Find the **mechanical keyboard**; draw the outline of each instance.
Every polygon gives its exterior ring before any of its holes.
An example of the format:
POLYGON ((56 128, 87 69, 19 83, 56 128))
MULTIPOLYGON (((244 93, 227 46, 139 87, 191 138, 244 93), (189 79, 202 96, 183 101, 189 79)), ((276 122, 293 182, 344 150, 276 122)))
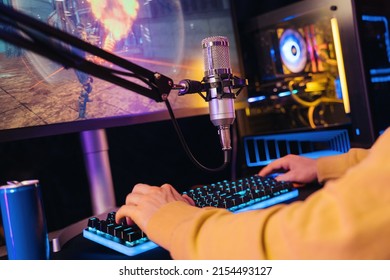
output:
MULTIPOLYGON (((224 208, 234 213, 264 208, 280 203, 285 202, 298 196, 298 191, 290 182, 281 182, 269 177, 262 177, 256 175, 232 181, 225 180, 215 183, 194 188, 182 193, 191 197, 198 207, 211 207, 224 208)), ((129 226, 124 222, 118 225, 115 221, 115 211, 108 213, 106 220, 95 217, 88 219, 87 227, 83 231, 83 236, 88 239, 107 247, 129 256, 133 256, 152 249, 159 246, 148 239, 145 233, 140 230, 136 225, 129 226)))

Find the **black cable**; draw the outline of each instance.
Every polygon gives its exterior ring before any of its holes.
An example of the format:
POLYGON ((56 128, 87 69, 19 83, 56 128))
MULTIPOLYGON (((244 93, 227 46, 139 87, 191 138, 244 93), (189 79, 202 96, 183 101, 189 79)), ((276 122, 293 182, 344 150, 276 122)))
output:
POLYGON ((221 171, 227 167, 231 160, 231 150, 224 150, 224 163, 220 166, 216 168, 209 168, 203 165, 194 157, 189 148, 186 142, 185 138, 175 117, 172 109, 170 104, 168 100, 163 101, 165 102, 167 108, 172 122, 174 126, 176 132, 185 151, 193 163, 199 168, 205 171, 210 172, 216 172, 221 171))

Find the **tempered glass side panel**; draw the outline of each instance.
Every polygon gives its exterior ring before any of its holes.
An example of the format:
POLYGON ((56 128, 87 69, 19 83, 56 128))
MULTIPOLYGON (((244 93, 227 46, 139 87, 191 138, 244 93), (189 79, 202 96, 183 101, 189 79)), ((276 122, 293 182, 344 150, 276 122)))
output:
MULTIPOLYGON (((370 147, 383 129, 389 125, 385 117, 384 105, 388 100, 385 93, 372 98, 378 87, 387 87, 386 83, 371 83, 369 69, 378 66, 368 65, 376 60, 370 57, 382 54, 383 61, 387 61, 384 25, 384 21, 363 21, 362 16, 362 9, 371 11, 371 15, 385 18, 388 4, 385 0, 368 1, 358 0, 337 1, 333 0, 320 0, 318 1, 301 1, 248 19, 241 33, 244 71, 249 81, 248 94, 248 109, 239 112, 238 117, 241 127, 241 135, 246 135, 300 131, 307 131, 340 127, 348 129, 352 145, 362 147, 370 147), (375 33, 370 27, 377 26, 375 33), (380 48, 379 53, 373 50, 380 48)), ((385 79, 386 74, 382 72, 380 80, 385 79)))
POLYGON ((308 130, 345 125, 351 122, 344 106, 343 94, 340 84, 339 62, 336 53, 336 45, 334 41, 334 32, 331 20, 334 16, 329 5, 316 7, 300 3, 282 8, 268 14, 261 15, 251 20, 248 24, 245 36, 247 44, 244 62, 245 73, 250 81, 248 89, 248 107, 245 114, 251 124, 251 133, 267 133, 298 130, 308 130))

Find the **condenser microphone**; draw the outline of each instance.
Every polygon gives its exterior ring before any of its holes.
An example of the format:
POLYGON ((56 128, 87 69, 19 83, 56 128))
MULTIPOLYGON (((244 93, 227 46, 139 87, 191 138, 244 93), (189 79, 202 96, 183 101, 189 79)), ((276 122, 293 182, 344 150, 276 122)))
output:
POLYGON ((229 42, 227 37, 219 36, 214 36, 202 39, 202 44, 204 63, 204 77, 202 83, 207 86, 206 93, 207 91, 206 101, 208 101, 209 106, 210 120, 218 129, 222 150, 232 150, 231 144, 230 127, 234 122, 235 118, 235 112, 234 103, 235 95, 232 91, 231 80, 233 76, 231 72, 229 48, 229 42))

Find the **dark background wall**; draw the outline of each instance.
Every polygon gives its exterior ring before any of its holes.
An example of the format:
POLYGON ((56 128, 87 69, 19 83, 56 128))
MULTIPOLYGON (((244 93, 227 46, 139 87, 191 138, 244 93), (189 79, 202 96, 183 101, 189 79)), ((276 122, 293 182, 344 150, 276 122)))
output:
MULTIPOLYGON (((82 219, 92 215, 87 178, 82 150, 78 133, 67 134, 17 141, 0 143, 0 179, 1 185, 10 180, 39 179, 42 187, 49 231, 56 230, 82 219)), ((199 169, 189 160, 180 143, 171 122, 166 121, 123 127, 111 128, 106 130, 109 146, 109 154, 117 204, 121 205, 124 201, 126 195, 136 183, 140 182, 158 185, 168 182, 172 184, 179 190, 183 190, 194 185, 212 182, 230 177, 230 167, 219 173, 208 173, 199 169)), ((216 130, 207 116, 180 119, 179 123, 194 155, 200 162, 209 167, 218 167, 222 162, 222 154, 216 130)), ((233 0, 233 6, 239 26, 246 19, 296 1, 265 1, 233 0)))

